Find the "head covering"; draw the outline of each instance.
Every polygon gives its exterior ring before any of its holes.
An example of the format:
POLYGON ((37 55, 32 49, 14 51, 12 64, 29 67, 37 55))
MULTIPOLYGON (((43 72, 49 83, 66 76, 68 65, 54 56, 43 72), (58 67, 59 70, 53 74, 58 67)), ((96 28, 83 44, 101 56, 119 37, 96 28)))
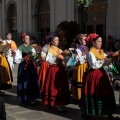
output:
POLYGON ((90 34, 87 36, 85 40, 86 40, 86 42, 92 43, 96 38, 101 37, 97 34, 95 33, 91 33, 93 34, 90 34))
POLYGON ((54 38, 56 36, 52 35, 47 35, 44 40, 45 44, 47 44, 51 42, 54 38))
POLYGON ((22 39, 28 34, 26 33, 22 33, 22 39))

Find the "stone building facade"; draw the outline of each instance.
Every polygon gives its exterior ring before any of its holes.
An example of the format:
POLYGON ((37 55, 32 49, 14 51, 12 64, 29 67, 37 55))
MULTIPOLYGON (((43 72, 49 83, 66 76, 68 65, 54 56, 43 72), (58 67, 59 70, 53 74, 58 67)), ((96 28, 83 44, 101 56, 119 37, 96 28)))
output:
MULTIPOLYGON (((21 33, 25 32, 30 33, 41 32, 45 33, 46 32, 53 32, 56 30, 56 26, 61 22, 66 20, 67 21, 76 21, 82 26, 81 20, 81 16, 79 19, 79 11, 75 2, 77 0, 0 0, 0 16, 1 14, 0 21, 0 34, 5 35, 5 33, 9 32, 16 33, 21 33)), ((88 18, 85 24, 86 24, 86 28, 85 28, 87 33, 92 32, 97 32, 103 36, 105 39, 109 35, 113 36, 115 38, 120 38, 119 30, 120 28, 120 22, 119 24, 120 18, 120 9, 119 4, 120 6, 120 0, 93 0, 93 4, 88 8, 88 18)))
MULTIPOLYGON (((87 15, 88 13, 87 19, 88 17, 86 24, 86 32, 89 33, 95 32, 103 37, 104 40, 106 37, 106 19, 107 19, 106 17, 108 8, 108 4, 107 0, 93 0, 92 4, 91 4, 87 10, 87 15)), ((105 40, 104 41, 105 43, 105 40)))
POLYGON ((113 36, 114 39, 119 39, 120 37, 120 0, 106 0, 108 1, 108 5, 106 17, 106 36, 110 35, 113 36))
POLYGON ((119 34, 120 26, 120 9, 119 4, 120 6, 120 0, 93 0, 92 4, 91 4, 87 10, 87 16, 88 14, 87 18, 88 17, 86 24, 86 32, 88 33, 95 32, 99 34, 103 37, 104 43, 107 41, 109 35, 110 35, 115 39, 119 39, 120 37, 120 32, 119 34))
POLYGON ((28 32, 26 33, 44 32, 54 32, 56 28, 57 25, 61 22, 67 20, 65 21, 69 21, 73 20, 74 22, 74 4, 75 4, 74 0, 0 0, 0 16, 1 14, 0 21, 0 34, 4 34, 8 32, 17 33, 28 32))

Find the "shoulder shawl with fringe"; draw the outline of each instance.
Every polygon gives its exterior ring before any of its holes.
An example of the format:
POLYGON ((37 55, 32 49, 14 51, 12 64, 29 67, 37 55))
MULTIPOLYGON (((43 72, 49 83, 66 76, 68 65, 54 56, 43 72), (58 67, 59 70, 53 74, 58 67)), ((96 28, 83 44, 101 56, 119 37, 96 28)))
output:
POLYGON ((99 53, 94 47, 91 47, 90 50, 90 52, 94 54, 97 59, 101 60, 105 58, 103 50, 99 49, 99 53))
POLYGON ((60 50, 61 51, 58 47, 52 46, 48 49, 48 52, 54 54, 52 55, 56 55, 60 54, 60 50))

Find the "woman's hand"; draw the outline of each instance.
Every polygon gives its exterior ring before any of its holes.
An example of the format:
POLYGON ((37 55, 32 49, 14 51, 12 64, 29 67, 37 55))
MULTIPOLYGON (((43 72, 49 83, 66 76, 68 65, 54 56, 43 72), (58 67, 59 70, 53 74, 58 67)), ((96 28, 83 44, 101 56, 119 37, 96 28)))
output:
POLYGON ((119 51, 115 51, 117 52, 112 53, 112 57, 116 57, 120 56, 120 49, 119 51))
POLYGON ((26 56, 24 58, 25 61, 29 61, 30 59, 30 57, 26 56))
POLYGON ((64 56, 72 56, 71 52, 67 49, 63 51, 62 54, 64 56))
POLYGON ((26 61, 30 60, 31 55, 29 54, 25 56, 24 59, 26 61))
POLYGON ((104 62, 107 61, 111 61, 112 59, 113 58, 109 58, 105 57, 103 60, 104 62))
POLYGON ((60 60, 64 60, 64 59, 63 55, 59 54, 58 56, 57 54, 57 58, 62 59, 60 60))

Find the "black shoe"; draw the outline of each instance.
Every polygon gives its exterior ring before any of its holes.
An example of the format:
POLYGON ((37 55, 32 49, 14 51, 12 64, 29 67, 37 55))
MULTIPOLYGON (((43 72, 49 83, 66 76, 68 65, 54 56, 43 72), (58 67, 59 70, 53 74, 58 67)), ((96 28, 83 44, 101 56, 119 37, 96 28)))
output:
POLYGON ((115 117, 114 118, 111 114, 109 117, 108 115, 108 120, 116 120, 115 117))
POLYGON ((35 105, 37 103, 33 100, 32 99, 29 103, 31 104, 29 105, 35 105))
POLYGON ((66 112, 65 109, 59 106, 56 107, 57 112, 61 113, 65 113, 66 112))
POLYGON ((118 117, 116 117, 115 120, 120 120, 120 118, 118 117))
POLYGON ((0 96, 2 96, 6 93, 0 90, 0 96))
POLYGON ((120 109, 120 105, 118 105, 119 110, 120 109))
POLYGON ((49 110, 53 107, 51 105, 47 105, 47 107, 49 110))
POLYGON ((89 120, 92 120, 92 116, 90 115, 86 115, 82 113, 82 117, 83 117, 89 120))

